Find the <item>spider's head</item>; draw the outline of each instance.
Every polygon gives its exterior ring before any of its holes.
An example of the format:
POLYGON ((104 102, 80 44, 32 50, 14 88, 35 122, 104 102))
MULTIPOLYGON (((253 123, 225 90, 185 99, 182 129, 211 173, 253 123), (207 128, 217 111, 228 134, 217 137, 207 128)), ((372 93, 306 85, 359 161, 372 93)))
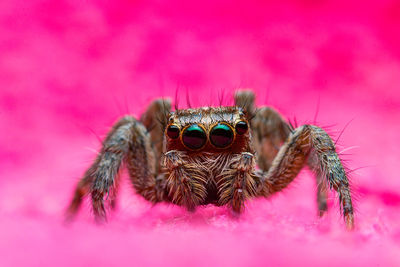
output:
POLYGON ((249 150, 250 142, 250 129, 248 119, 244 111, 239 107, 203 107, 205 108, 193 109, 177 110, 169 116, 168 123, 165 130, 166 144, 166 151, 175 150, 186 151, 190 153, 203 152, 225 152, 238 153, 249 150))

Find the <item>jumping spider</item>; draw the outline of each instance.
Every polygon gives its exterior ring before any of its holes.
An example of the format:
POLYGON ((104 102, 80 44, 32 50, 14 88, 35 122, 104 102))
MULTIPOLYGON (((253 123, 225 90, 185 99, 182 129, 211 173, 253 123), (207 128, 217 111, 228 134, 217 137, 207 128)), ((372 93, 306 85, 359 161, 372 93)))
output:
POLYGON ((243 210, 245 200, 255 197, 267 197, 287 187, 306 164, 314 171, 317 181, 317 199, 320 216, 327 210, 327 193, 325 183, 338 192, 341 209, 347 228, 352 229, 354 225, 353 209, 349 185, 345 170, 335 150, 335 144, 324 130, 314 125, 303 125, 295 129, 283 119, 281 115, 269 107, 262 107, 256 110, 254 105, 255 95, 249 91, 240 91, 235 94, 235 107, 208 107, 170 111, 170 102, 166 100, 155 100, 139 120, 129 116, 122 117, 113 127, 104 141, 102 148, 96 159, 78 184, 68 210, 70 216, 75 215, 85 195, 90 192, 95 219, 102 221, 106 219, 104 203, 105 196, 110 196, 112 206, 114 206, 119 171, 122 163, 126 165, 132 183, 137 193, 152 203, 164 201, 183 206, 192 211, 199 205, 211 204, 219 205, 229 205, 234 212, 240 214, 243 210))

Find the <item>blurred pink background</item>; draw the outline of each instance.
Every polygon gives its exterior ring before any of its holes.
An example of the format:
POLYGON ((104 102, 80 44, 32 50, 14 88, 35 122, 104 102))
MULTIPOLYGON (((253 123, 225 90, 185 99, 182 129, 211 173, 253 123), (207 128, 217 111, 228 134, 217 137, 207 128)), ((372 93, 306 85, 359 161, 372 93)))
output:
POLYGON ((0 168, 0 266, 140 266, 149 265, 172 266, 339 266, 400 266, 400 180, 398 172, 399 161, 400 103, 400 5, 398 1, 254 1, 241 2, 223 1, 202 1, 191 4, 185 1, 92 1, 2 0, 0 4, 0 168), (181 107, 185 107, 187 92, 194 106, 218 104, 218 96, 224 95, 224 104, 232 104, 231 97, 236 88, 254 88, 259 105, 272 105, 288 118, 302 123, 313 122, 319 102, 318 124, 327 128, 335 139, 343 129, 338 148, 351 173, 356 209, 356 231, 347 233, 340 217, 336 196, 331 194, 329 213, 321 219, 317 217, 314 178, 305 170, 288 189, 272 198, 249 201, 246 212, 240 219, 231 218, 226 208, 206 206, 191 214, 176 206, 161 204, 154 207, 135 194, 127 181, 123 179, 118 211, 112 213, 108 225, 100 226, 94 225, 88 200, 73 225, 63 225, 63 212, 71 196, 73 188, 100 148, 98 137, 102 138, 116 119, 127 113, 139 116, 151 100, 158 97, 174 97, 177 87, 181 107))

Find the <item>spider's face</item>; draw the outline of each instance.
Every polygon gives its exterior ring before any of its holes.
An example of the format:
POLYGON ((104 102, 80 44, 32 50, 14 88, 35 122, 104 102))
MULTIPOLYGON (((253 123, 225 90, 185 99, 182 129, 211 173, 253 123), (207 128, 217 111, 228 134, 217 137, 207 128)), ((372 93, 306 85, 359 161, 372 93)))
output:
POLYGON ((186 151, 191 153, 200 152, 224 152, 228 151, 233 153, 237 153, 247 151, 250 145, 250 135, 248 119, 241 108, 237 107, 206 107, 206 108, 179 110, 170 115, 165 132, 167 151, 174 150, 186 151))

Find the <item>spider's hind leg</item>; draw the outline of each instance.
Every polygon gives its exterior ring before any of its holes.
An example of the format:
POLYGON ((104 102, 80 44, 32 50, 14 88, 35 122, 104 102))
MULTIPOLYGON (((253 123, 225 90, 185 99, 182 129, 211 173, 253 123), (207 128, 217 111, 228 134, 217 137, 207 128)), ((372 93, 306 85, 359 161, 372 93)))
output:
POLYGON ((167 119, 170 113, 171 105, 170 100, 166 99, 155 99, 149 106, 146 111, 142 115, 140 120, 146 128, 149 133, 153 149, 154 149, 156 166, 156 173, 161 173, 161 161, 163 150, 163 143, 164 131, 167 124, 167 119))
POLYGON ((291 131, 291 127, 286 123, 282 117, 277 111, 272 108, 268 107, 263 107, 258 109, 257 113, 252 121, 251 127, 253 132, 253 140, 255 148, 257 152, 258 158, 258 165, 263 171, 267 171, 271 166, 273 161, 282 145, 288 137, 291 131))

